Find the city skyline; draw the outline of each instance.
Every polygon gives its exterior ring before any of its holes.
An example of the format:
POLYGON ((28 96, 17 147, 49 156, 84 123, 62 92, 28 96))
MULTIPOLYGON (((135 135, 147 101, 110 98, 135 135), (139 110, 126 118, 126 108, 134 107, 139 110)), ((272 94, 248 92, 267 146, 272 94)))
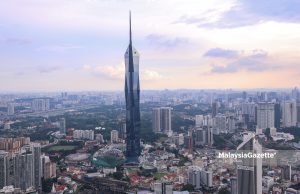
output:
POLYGON ((128 10, 132 10, 137 19, 133 23, 134 28, 135 44, 138 49, 143 55, 140 60, 141 66, 141 89, 178 89, 182 88, 195 89, 218 89, 235 88, 239 89, 262 88, 291 88, 300 84, 300 69, 298 63, 300 57, 298 52, 300 43, 300 17, 299 2, 291 0, 281 1, 234 1, 210 2, 188 1, 139 1, 134 0, 122 1, 99 1, 95 0, 83 1, 42 1, 31 0, 26 2, 14 1, 1 1, 0 6, 0 45, 1 69, 0 74, 1 80, 0 91, 77 91, 122 90, 124 76, 123 49, 127 43, 127 36, 122 32, 127 31, 127 16, 128 10), (172 5, 172 10, 168 9, 172 5))

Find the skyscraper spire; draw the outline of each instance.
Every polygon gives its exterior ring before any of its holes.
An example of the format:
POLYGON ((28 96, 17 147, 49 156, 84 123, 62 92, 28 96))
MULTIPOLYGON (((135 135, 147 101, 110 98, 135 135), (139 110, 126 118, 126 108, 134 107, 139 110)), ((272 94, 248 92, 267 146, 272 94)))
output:
POLYGON ((131 11, 129 11, 129 34, 130 38, 129 36, 130 42, 130 46, 132 43, 132 39, 131 26, 131 11))

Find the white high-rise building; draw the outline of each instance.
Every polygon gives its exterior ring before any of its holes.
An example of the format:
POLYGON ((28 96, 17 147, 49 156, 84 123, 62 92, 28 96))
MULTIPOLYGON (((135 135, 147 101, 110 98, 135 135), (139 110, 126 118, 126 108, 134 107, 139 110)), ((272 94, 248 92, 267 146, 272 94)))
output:
POLYGON ((56 163, 52 162, 51 161, 49 157, 50 156, 42 155, 41 158, 42 177, 45 179, 47 179, 51 178, 56 177, 56 163))
POLYGON ((99 143, 103 144, 101 143, 104 143, 104 139, 102 134, 96 134, 95 140, 96 139, 99 143))
POLYGON ((14 108, 14 104, 12 103, 8 103, 7 108, 7 115, 9 116, 14 115, 15 111, 14 108))
POLYGON ((45 99, 43 98, 39 99, 34 99, 32 102, 32 110, 34 110, 36 112, 41 112, 46 111, 50 109, 50 100, 46 98, 45 99))
POLYGON ((152 126, 153 132, 161 132, 161 123, 160 108, 153 108, 152 113, 152 126))
POLYGON ((195 133, 195 145, 200 145, 204 146, 205 145, 212 146, 213 142, 213 131, 211 127, 205 127, 203 128, 196 128, 195 133))
POLYGON ((196 115, 195 118, 195 127, 202 127, 204 124, 204 116, 202 115, 196 115))
POLYGON ((153 131, 156 132, 161 132, 167 134, 168 134, 172 133, 171 118, 171 107, 162 107, 158 108, 154 108, 152 112, 152 121, 153 131))
POLYGON ((0 188, 2 188, 7 185, 8 185, 8 170, 7 170, 9 165, 8 152, 6 152, 2 150, 0 150, 0 188))
POLYGON ((188 183, 192 185, 197 189, 201 188, 201 186, 208 187, 212 187, 213 185, 213 176, 212 171, 203 169, 197 166, 191 166, 188 168, 187 175, 188 179, 188 183))
POLYGON ((242 109, 242 113, 243 115, 247 115, 249 116, 249 120, 251 121, 255 121, 255 114, 256 104, 254 103, 244 103, 241 105, 242 109))
POLYGON ((118 135, 118 131, 116 130, 112 130, 111 133, 111 143, 118 143, 119 139, 118 135))
MULTIPOLYGON (((262 194, 262 159, 260 158, 245 158, 240 160, 237 164, 237 193, 240 194, 262 194)), ((254 154, 259 154, 263 151, 261 146, 255 138, 255 135, 252 133, 247 133, 249 134, 245 134, 243 138, 243 142, 238 146, 237 150, 240 151, 244 151, 251 152, 254 154)))
POLYGON ((74 130, 73 133, 73 138, 76 139, 83 139, 94 140, 94 131, 92 130, 74 130))
POLYGON ((154 194, 172 194, 173 192, 173 187, 172 183, 162 182, 155 182, 154 185, 154 194))
POLYGON ((297 126, 297 105, 296 100, 292 100, 294 101, 286 101, 282 102, 282 126, 285 127, 290 127, 297 126))
POLYGON ((272 103, 258 103, 257 108, 257 129, 275 128, 275 105, 272 103))
POLYGON ((41 190, 41 177, 42 175, 41 148, 40 144, 36 143, 31 143, 31 144, 23 146, 20 151, 12 154, 7 154, 6 152, 0 151, 0 181, 1 187, 12 185, 16 188, 20 188, 23 192, 27 189, 32 188, 36 189, 40 194, 41 190))
POLYGON ((215 118, 213 119, 215 119, 215 123, 214 127, 216 132, 215 134, 223 133, 227 133, 228 132, 227 127, 227 125, 226 116, 221 114, 217 114, 215 118))

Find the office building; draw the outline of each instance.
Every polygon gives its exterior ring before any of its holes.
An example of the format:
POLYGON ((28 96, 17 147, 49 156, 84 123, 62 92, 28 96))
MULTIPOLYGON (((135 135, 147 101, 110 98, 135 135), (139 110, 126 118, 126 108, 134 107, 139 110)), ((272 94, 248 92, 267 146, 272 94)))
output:
POLYGON ((213 102, 212 105, 212 117, 215 117, 218 113, 218 103, 217 102, 213 102))
POLYGON ((7 170, 9 165, 8 152, 6 152, 2 150, 0 150, 0 188, 2 188, 8 184, 7 181, 8 183, 8 170, 7 170))
POLYGON ((298 100, 297 105, 297 126, 300 126, 300 103, 298 100))
POLYGON ((50 99, 46 98, 43 98, 39 99, 33 99, 32 104, 32 110, 36 112, 41 112, 45 111, 50 110, 50 99))
POLYGON ((280 103, 275 103, 274 106, 274 117, 275 121, 274 119, 274 124, 275 128, 279 129, 281 125, 281 108, 280 103))
MULTIPOLYGON (((237 162, 237 193, 240 194, 262 194, 262 159, 258 158, 244 158, 237 162)), ((255 135, 252 133, 247 133, 249 134, 244 134, 243 141, 238 147, 237 150, 240 151, 244 151, 256 153, 261 153, 262 149, 261 145, 258 142, 255 138, 255 135)))
POLYGON ((104 143, 104 139, 102 134, 96 134, 95 140, 96 139, 100 144, 104 143))
POLYGON ((31 152, 33 153, 33 157, 34 163, 33 162, 34 168, 34 185, 37 190, 41 190, 41 177, 42 173, 41 160, 41 145, 38 143, 31 143, 30 148, 31 146, 31 152))
POLYGON ((48 157, 50 156, 42 155, 41 157, 41 161, 42 177, 45 179, 47 179, 56 177, 56 164, 55 162, 51 162, 50 158, 48 157))
POLYGON ((139 55, 138 51, 134 48, 132 44, 131 25, 131 15, 130 13, 129 22, 129 45, 126 51, 125 56, 125 90, 126 112, 126 157, 128 163, 138 163, 138 158, 141 152, 140 143, 140 94, 139 71, 139 55))
POLYGON ((73 133, 73 138, 76 139, 81 139, 94 140, 94 131, 92 130, 74 130, 73 133))
POLYGON ((195 118, 195 127, 202 127, 204 124, 204 116, 202 115, 196 115, 195 118))
POLYGON ((272 103, 258 103, 257 108, 257 128, 260 129, 272 128, 275 127, 275 105, 272 103))
POLYGON ((111 143, 118 143, 119 142, 118 131, 116 130, 112 130, 111 133, 111 143))
POLYGON ((155 132, 159 132, 167 134, 169 134, 172 132, 171 119, 171 108, 169 107, 161 107, 159 108, 154 108, 152 112, 152 121, 153 131, 155 132))
POLYGON ((32 143, 24 146, 19 151, 14 153, 10 153, 2 151, 0 153, 0 181, 1 187, 12 185, 16 188, 20 188, 23 192, 24 191, 30 188, 33 188, 39 192, 41 192, 41 183, 42 171, 41 152, 41 148, 40 144, 36 143, 32 143))
POLYGON ((154 194, 173 194, 173 187, 172 183, 162 182, 155 182, 154 185, 154 194))
POLYGON ((198 146, 200 145, 203 146, 205 145, 212 146, 213 142, 213 131, 211 127, 205 127, 201 128, 196 128, 194 132, 195 133, 194 136, 195 145, 198 146))
POLYGON ((213 186, 213 175, 211 170, 206 170, 201 168, 197 166, 191 166, 188 168, 187 175, 188 179, 188 183, 192 185, 197 189, 204 187, 208 188, 213 186))
POLYGON ((13 157, 13 185, 17 188, 19 188, 24 191, 25 190, 31 187, 35 187, 35 181, 34 158, 34 154, 30 149, 30 147, 27 147, 13 157))
POLYGON ((10 116, 14 115, 15 114, 15 110, 14 105, 13 103, 8 103, 7 108, 7 115, 10 116))
POLYGON ((282 126, 285 127, 293 127, 297 125, 297 105, 296 100, 292 100, 294 101, 286 101, 282 102, 282 126))
POLYGON ((224 133, 228 133, 227 126, 227 121, 226 116, 221 114, 217 114, 214 119, 215 120, 214 124, 215 134, 224 133))
POLYGON ((153 132, 161 132, 161 113, 160 115, 161 111, 160 108, 153 108, 152 111, 152 126, 153 132))
POLYGON ((59 127, 60 133, 66 135, 66 122, 65 118, 60 118, 59 123, 59 127))
POLYGON ((250 122, 251 122, 255 121, 255 117, 256 105, 255 103, 244 103, 241 105, 242 113, 242 114, 248 117, 250 122))
POLYGON ((231 194, 237 194, 237 179, 235 177, 231 177, 233 178, 230 178, 230 190, 231 194))

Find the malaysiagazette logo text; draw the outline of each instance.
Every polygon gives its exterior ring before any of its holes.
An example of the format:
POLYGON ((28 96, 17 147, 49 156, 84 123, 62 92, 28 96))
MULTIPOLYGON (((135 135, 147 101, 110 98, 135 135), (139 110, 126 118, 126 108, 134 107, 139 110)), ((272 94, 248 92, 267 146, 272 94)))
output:
POLYGON ((218 154, 218 158, 229 159, 245 159, 249 158, 249 159, 253 158, 264 159, 273 159, 275 157, 276 153, 265 152, 265 153, 246 152, 238 152, 234 153, 228 152, 219 152, 218 154))

